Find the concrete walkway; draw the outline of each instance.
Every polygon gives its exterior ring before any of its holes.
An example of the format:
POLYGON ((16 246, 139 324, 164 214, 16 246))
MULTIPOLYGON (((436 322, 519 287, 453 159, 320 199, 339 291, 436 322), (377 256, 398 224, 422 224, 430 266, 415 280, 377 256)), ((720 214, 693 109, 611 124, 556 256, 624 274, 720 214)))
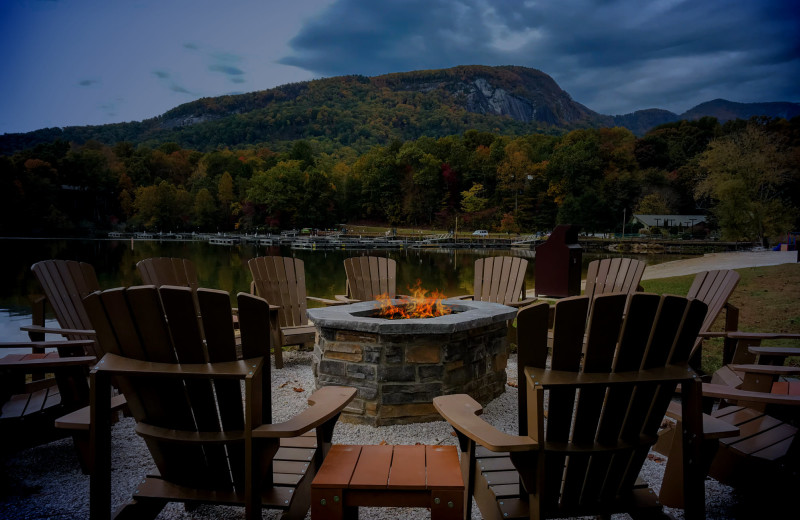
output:
POLYGON ((740 252, 712 253, 699 257, 673 261, 646 267, 642 280, 695 274, 703 271, 719 269, 738 269, 751 267, 770 266, 798 262, 798 251, 744 251, 740 252))

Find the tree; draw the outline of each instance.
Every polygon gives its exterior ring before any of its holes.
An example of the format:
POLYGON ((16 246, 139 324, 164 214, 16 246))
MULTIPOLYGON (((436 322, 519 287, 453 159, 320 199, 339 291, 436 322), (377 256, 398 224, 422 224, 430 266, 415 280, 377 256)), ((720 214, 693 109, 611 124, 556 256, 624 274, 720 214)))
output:
POLYGON ((655 192, 644 196, 637 205, 635 212, 640 214, 659 215, 671 214, 669 206, 667 202, 661 193, 655 192))
POLYGON ((228 226, 231 214, 231 203, 235 200, 233 180, 229 172, 225 171, 220 178, 218 184, 217 197, 219 201, 221 215, 225 226, 228 226))
POLYGON ((301 190, 303 185, 304 175, 300 160, 281 161, 272 168, 265 172, 257 172, 252 180, 252 184, 248 192, 248 199, 257 205, 261 205, 267 216, 276 221, 283 227, 295 226, 297 223, 298 211, 301 207, 301 190))
POLYGON ((513 215, 517 217, 518 209, 519 195, 524 188, 528 176, 532 176, 534 165, 529 156, 529 148, 526 141, 522 138, 511 141, 505 148, 505 157, 502 162, 498 165, 497 171, 498 177, 498 189, 505 195, 507 202, 506 207, 510 206, 513 210, 513 215))
POLYGON ((767 238, 777 238, 790 229, 794 222, 796 211, 791 200, 784 198, 785 188, 798 179, 797 153, 789 153, 777 134, 768 134, 762 126, 751 123, 742 130, 712 142, 700 158, 699 165, 708 172, 697 186, 696 194, 710 197, 714 203, 712 211, 719 224, 724 238, 731 240, 756 240, 766 244, 767 238))
POLYGON ((471 213, 483 210, 488 206, 488 199, 482 196, 484 192, 484 188, 482 184, 475 182, 469 190, 461 192, 462 199, 461 206, 462 212, 471 213))
POLYGON ((193 209, 195 225, 199 227, 201 231, 211 231, 215 230, 216 218, 217 210, 216 203, 213 196, 207 189, 203 188, 195 196, 193 209))

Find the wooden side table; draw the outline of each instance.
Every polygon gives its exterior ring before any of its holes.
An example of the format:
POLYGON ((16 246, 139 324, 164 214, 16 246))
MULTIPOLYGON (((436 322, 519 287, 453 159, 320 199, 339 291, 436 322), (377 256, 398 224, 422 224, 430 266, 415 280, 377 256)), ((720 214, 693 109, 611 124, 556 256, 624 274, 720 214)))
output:
POLYGON ((334 445, 331 449, 312 483, 311 496, 312 519, 326 519, 357 518, 357 507, 430 507, 432 520, 462 519, 464 514, 464 486, 456 446, 434 446, 416 445, 410 446, 368 445, 364 446, 334 445))

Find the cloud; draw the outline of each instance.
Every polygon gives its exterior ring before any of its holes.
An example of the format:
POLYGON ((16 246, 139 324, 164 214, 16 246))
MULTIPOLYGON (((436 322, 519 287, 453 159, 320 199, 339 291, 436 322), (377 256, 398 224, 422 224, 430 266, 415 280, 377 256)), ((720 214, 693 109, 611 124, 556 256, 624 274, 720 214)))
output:
POLYGON ((228 65, 218 64, 213 64, 208 66, 209 70, 217 72, 221 72, 226 75, 233 76, 243 75, 244 71, 236 67, 228 65))
POLYGON ((308 22, 290 42, 292 52, 278 61, 324 76, 359 73, 369 75, 471 64, 499 65, 512 64, 537 68, 552 76, 573 98, 595 110, 612 115, 645 108, 658 107, 681 112, 705 100, 722 97, 736 101, 800 100, 800 32, 800 11, 792 3, 779 0, 733 3, 726 0, 662 0, 643 3, 638 0, 566 0, 558 2, 503 0, 338 0, 308 22))
POLYGON ((160 70, 156 70, 152 72, 157 78, 162 79, 167 79, 170 77, 170 73, 166 71, 160 70))
POLYGON ((99 80, 93 79, 83 79, 78 82, 78 85, 82 87, 87 87, 91 86, 95 84, 99 84, 100 82, 99 80))
POLYGON ((124 99, 120 97, 108 101, 98 106, 99 109, 104 112, 107 117, 112 118, 117 116, 120 105, 124 103, 124 99))
POLYGON ((236 54, 225 52, 218 52, 210 55, 213 62, 208 66, 208 70, 221 73, 226 76, 230 82, 238 84, 246 82, 245 76, 245 71, 239 68, 238 64, 242 61, 242 57, 236 54))
POLYGON ((169 87, 171 91, 179 93, 192 94, 189 90, 182 86, 175 83, 171 83, 169 87))
POLYGON ((183 47, 190 50, 198 50, 199 48, 199 46, 195 43, 192 42, 188 42, 183 44, 183 47))

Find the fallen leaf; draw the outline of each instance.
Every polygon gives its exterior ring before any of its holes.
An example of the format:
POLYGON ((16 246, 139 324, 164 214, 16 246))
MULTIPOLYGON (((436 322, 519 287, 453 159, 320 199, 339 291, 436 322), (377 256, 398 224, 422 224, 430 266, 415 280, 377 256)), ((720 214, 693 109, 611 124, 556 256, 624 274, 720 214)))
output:
POLYGON ((455 437, 457 436, 456 432, 451 432, 451 434, 450 432, 451 436, 455 437))
POLYGON ((387 441, 383 440, 378 444, 381 445, 387 445, 387 441))
POLYGON ((279 388, 282 388, 289 384, 288 380, 287 382, 283 383, 284 384, 279 385, 279 388))
POLYGON ((299 387, 293 387, 293 389, 294 391, 299 393, 300 392, 304 392, 305 390, 303 388, 299 387))
POLYGON ((514 381, 509 381, 508 380, 507 385, 514 388, 518 388, 518 383, 514 381))

